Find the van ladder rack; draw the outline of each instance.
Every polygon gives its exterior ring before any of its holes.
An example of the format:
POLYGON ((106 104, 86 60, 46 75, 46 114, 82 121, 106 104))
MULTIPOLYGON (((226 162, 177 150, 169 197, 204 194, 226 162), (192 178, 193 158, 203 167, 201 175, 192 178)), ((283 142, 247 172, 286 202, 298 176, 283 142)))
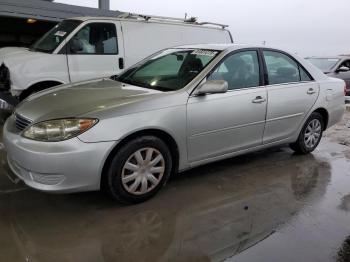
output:
POLYGON ((118 18, 127 19, 125 18, 143 19, 147 21, 151 20, 166 21, 173 21, 187 23, 198 25, 209 25, 218 26, 222 28, 223 29, 224 29, 229 26, 228 25, 220 24, 219 23, 205 22, 198 23, 196 17, 192 17, 188 19, 178 18, 161 16, 147 15, 143 14, 129 13, 125 12, 127 13, 123 13, 117 16, 118 18))

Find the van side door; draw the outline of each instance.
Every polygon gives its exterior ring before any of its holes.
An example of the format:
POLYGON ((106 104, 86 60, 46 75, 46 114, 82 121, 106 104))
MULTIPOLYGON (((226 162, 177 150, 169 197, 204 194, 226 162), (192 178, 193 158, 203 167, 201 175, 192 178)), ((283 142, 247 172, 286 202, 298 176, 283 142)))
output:
POLYGON ((100 21, 102 22, 91 22, 83 26, 70 40, 67 46, 67 54, 70 77, 71 82, 83 81, 85 80, 103 77, 109 77, 118 73, 124 68, 124 54, 123 39, 120 22, 100 21))

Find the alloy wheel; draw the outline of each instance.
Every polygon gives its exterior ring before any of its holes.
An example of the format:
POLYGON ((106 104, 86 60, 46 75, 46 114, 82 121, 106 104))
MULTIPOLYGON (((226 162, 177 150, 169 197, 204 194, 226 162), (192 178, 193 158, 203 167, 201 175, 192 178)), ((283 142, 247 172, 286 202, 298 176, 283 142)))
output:
POLYGON ((321 123, 318 119, 314 119, 311 121, 310 122, 305 130, 304 139, 305 144, 307 148, 314 148, 318 143, 321 137, 322 133, 322 127, 321 123))

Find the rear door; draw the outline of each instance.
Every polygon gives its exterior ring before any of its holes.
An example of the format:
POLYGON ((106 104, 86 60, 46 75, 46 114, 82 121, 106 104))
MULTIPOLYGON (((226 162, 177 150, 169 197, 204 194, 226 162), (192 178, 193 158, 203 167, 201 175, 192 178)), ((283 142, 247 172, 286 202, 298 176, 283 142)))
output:
POLYGON ((121 27, 120 22, 109 22, 104 21, 102 22, 92 22, 85 25, 74 35, 68 44, 67 49, 68 64, 71 82, 75 82, 102 77, 108 77, 119 73, 123 67, 124 52, 121 27), (79 42, 82 48, 79 50, 73 50, 72 45, 73 41, 79 42))
POLYGON ((293 58, 287 54, 276 50, 263 50, 262 55, 265 62, 265 67, 268 83, 267 87, 268 101, 266 123, 264 134, 264 143, 269 143, 282 140, 291 136, 298 128, 316 101, 319 93, 319 85, 314 81, 309 73, 293 58))

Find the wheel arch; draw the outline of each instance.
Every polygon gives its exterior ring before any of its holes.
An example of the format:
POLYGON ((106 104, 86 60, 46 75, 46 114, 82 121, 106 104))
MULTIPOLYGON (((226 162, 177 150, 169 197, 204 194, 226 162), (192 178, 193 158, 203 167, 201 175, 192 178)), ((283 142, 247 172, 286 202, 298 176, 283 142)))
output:
POLYGON ((111 161, 115 154, 125 145, 130 141, 138 137, 143 136, 154 136, 162 140, 168 147, 172 156, 173 162, 172 174, 177 173, 179 166, 179 158, 180 158, 178 145, 175 139, 167 132, 163 130, 159 129, 143 129, 145 130, 140 130, 130 134, 125 137, 119 142, 113 148, 109 153, 104 162, 101 173, 101 189, 105 185, 105 181, 106 175, 111 163, 111 161))
POLYGON ((22 100, 34 92, 42 91, 43 90, 52 87, 64 84, 63 82, 55 80, 44 80, 35 83, 31 85, 22 92, 19 97, 20 97, 20 100, 22 100))
POLYGON ((325 131, 327 129, 329 120, 329 115, 328 111, 324 108, 320 107, 321 108, 318 108, 312 112, 316 112, 320 114, 321 114, 322 118, 323 116, 324 122, 324 126, 323 131, 325 131))

